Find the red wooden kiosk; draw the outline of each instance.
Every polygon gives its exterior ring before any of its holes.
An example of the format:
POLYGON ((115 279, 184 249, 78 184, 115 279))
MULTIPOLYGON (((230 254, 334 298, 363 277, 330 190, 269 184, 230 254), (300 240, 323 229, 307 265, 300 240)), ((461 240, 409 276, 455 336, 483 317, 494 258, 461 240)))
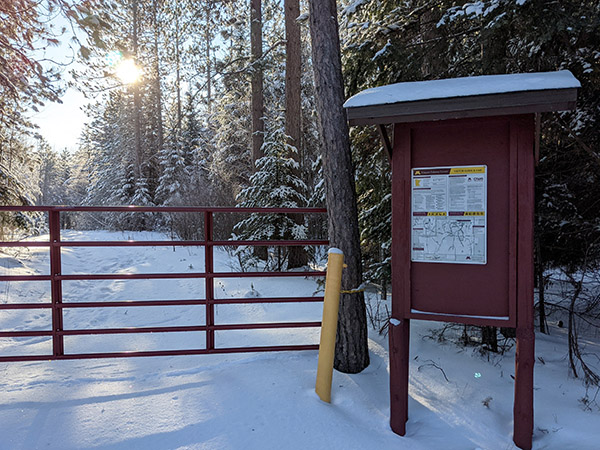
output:
POLYGON ((391 427, 396 434, 405 435, 408 416, 409 338, 410 319, 446 321, 484 326, 517 327, 513 441, 521 448, 530 449, 532 444, 534 340, 533 321, 533 255, 534 167, 538 153, 539 113, 574 109, 579 83, 569 71, 560 72, 485 76, 394 84, 364 91, 350 98, 344 105, 350 125, 377 125, 391 158, 392 177, 392 316, 389 326, 391 427), (385 124, 393 124, 393 145, 388 137, 385 124))

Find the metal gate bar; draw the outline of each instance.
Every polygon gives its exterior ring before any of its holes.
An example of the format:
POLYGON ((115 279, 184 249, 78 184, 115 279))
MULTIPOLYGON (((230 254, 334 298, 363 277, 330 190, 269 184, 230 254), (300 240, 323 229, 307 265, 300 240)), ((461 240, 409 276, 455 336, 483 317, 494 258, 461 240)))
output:
POLYGON ((300 213, 323 214, 327 211, 322 208, 262 208, 148 207, 61 207, 2 206, 0 212, 47 212, 49 224, 49 242, 34 241, 0 242, 0 247, 48 247, 50 255, 50 275, 10 275, 0 276, 0 281, 50 281, 51 302, 47 303, 22 303, 0 304, 0 310, 52 309, 52 329, 29 331, 0 331, 0 338, 13 337, 52 337, 52 354, 0 356, 0 362, 154 356, 195 355, 199 354, 312 350, 319 349, 317 344, 240 347, 216 347, 214 333, 218 331, 320 327, 320 322, 292 322, 225 324, 215 324, 214 306, 220 304, 282 303, 301 302, 320 302, 324 297, 244 298, 216 299, 214 293, 214 278, 318 277, 325 276, 325 271, 259 272, 214 272, 214 246, 321 246, 329 244, 327 240, 274 240, 268 241, 250 240, 214 241, 214 213, 262 213, 295 214, 300 213), (144 212, 167 213, 202 213, 204 217, 204 240, 184 241, 61 241, 60 214, 66 212, 144 212), (114 247, 165 246, 201 246, 205 248, 205 272, 189 273, 107 274, 62 274, 61 251, 62 247, 114 247), (76 280, 190 279, 188 278, 205 279, 205 299, 119 301, 101 302, 62 302, 62 282, 76 280), (205 305, 205 325, 191 326, 108 328, 63 330, 63 310, 73 308, 145 307, 152 306, 180 306, 185 305, 205 305), (206 349, 196 349, 85 353, 65 353, 64 336, 98 335, 172 332, 206 332, 206 349))

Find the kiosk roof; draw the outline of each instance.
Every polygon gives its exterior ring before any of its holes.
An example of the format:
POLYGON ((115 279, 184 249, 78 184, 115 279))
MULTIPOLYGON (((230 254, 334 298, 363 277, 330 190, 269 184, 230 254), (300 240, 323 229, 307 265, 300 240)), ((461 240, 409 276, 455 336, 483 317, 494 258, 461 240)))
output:
POLYGON ((398 83, 365 90, 348 99, 344 105, 351 125, 393 123, 512 114, 520 114, 573 109, 580 83, 569 70, 554 72, 492 75, 425 81, 398 83))

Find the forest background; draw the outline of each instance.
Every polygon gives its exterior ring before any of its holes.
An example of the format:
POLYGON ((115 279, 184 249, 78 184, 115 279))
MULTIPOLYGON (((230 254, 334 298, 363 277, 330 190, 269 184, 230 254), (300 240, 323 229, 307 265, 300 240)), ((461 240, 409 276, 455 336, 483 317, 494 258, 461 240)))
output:
MULTIPOLYGON (((0 205, 180 205, 286 207, 325 205, 320 139, 316 118, 307 3, 300 0, 294 20, 299 29, 298 74, 291 82, 283 0, 85 0, 74 5, 67 0, 0 1, 0 205), (89 118, 75 152, 52 150, 28 118, 45 103, 59 100, 68 69, 73 84, 91 100, 85 112, 89 118), (81 62, 77 69, 35 60, 37 51, 69 39, 81 62), (125 85, 116 78, 106 55, 132 58, 143 70, 138 82, 125 85), (49 27, 56 15, 68 18, 72 27, 83 27, 83 33, 49 27), (292 90, 298 93, 297 107, 288 103, 292 90)), ((583 285, 594 276, 600 260, 600 133, 600 2, 596 0, 485 0, 472 2, 440 0, 356 0, 338 2, 343 71, 347 98, 363 89, 397 82, 491 74, 569 70, 582 82, 576 111, 542 115, 539 165, 536 171, 536 263, 538 327, 545 333, 548 316, 566 314, 572 343, 572 371, 581 370, 592 382, 577 346, 576 323, 600 329, 600 296, 583 285), (563 302, 546 302, 544 292, 558 272, 572 287, 563 302)), ((355 173, 364 276, 385 298, 390 280, 391 202, 389 162, 374 127, 352 128, 351 144, 355 173)), ((200 231, 191 215, 176 219, 150 215, 71 215, 64 215, 64 228, 123 230, 163 229, 182 239, 195 239, 200 231)), ((303 218, 265 216, 221 223, 218 232, 225 238, 235 235, 251 239, 316 237, 326 234, 326 224, 303 218)), ((34 214, 2 216, 3 230, 33 233, 44 230, 45 222, 34 214)), ((277 255, 268 263, 275 267, 304 265, 311 255, 277 255)), ((265 254, 248 253, 240 256, 246 265, 270 257, 265 254)), ((487 344, 496 349, 495 337, 487 344)))

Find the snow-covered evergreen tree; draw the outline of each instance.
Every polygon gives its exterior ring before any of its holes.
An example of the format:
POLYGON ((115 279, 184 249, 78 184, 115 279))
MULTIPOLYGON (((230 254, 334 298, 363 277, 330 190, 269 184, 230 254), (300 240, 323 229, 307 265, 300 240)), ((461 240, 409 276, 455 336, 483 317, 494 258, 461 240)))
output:
POLYGON ((58 159, 56 154, 51 148, 47 142, 40 140, 36 151, 38 156, 39 166, 39 195, 36 203, 40 205, 52 205, 56 203, 59 189, 59 176, 58 159))
POLYGON ((159 179, 159 183, 156 196, 158 203, 162 205, 178 205, 182 204, 182 196, 186 187, 185 182, 188 178, 188 172, 186 166, 184 157, 177 145, 172 146, 167 146, 159 153, 159 158, 162 174, 159 179))
MULTIPOLYGON (((250 178, 250 185, 243 189, 238 196, 239 206, 246 207, 271 207, 294 208, 307 203, 304 194, 307 185, 298 177, 299 169, 298 163, 291 155, 297 152, 297 149, 289 144, 282 118, 275 118, 268 122, 270 126, 267 132, 262 149, 264 156, 256 161, 256 171, 250 178)), ((285 214, 260 214, 256 213, 237 223, 234 230, 240 238, 252 240, 285 239, 306 239, 306 224, 298 224, 289 216, 285 214)), ((272 260, 278 268, 282 268, 286 255, 278 247, 272 260)))
MULTIPOLYGON (((39 156, 25 133, 16 129, 8 130, 0 128, 0 205, 34 205, 39 195, 39 156)), ((0 238, 7 240, 22 233, 40 231, 44 226, 42 214, 19 212, 20 213, 3 212, 0 216, 0 238)))

